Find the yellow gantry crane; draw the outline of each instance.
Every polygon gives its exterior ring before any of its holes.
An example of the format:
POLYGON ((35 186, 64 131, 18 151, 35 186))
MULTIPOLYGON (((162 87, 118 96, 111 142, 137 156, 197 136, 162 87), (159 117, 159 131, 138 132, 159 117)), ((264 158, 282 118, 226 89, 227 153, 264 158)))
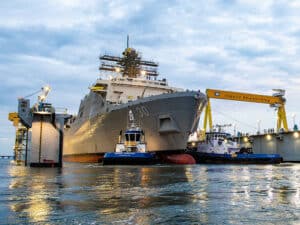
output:
POLYGON ((205 111, 204 124, 203 128, 205 133, 208 125, 211 131, 213 129, 212 118, 212 114, 210 100, 211 98, 238 101, 257 103, 268 104, 273 107, 277 110, 277 133, 282 127, 286 131, 288 131, 288 126, 286 117, 285 106, 285 99, 284 97, 285 91, 281 89, 272 89, 276 92, 272 96, 255 94, 237 92, 220 90, 210 89, 206 89, 207 100, 208 98, 207 105, 205 111))

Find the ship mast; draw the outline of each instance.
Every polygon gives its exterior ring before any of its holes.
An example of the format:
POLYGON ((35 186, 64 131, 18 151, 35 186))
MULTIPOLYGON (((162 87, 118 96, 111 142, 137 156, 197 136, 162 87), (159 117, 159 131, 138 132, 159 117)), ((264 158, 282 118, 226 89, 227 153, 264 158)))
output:
POLYGON ((136 127, 135 120, 132 110, 129 110, 128 116, 129 122, 129 127, 133 128, 136 127))
POLYGON ((157 77, 158 75, 157 69, 158 65, 158 64, 152 61, 148 61, 142 60, 140 55, 134 48, 130 48, 129 45, 129 35, 127 35, 127 47, 122 54, 122 57, 108 55, 104 55, 100 56, 101 64, 99 68, 100 71, 109 71, 114 72, 121 73, 123 77, 136 78, 142 76, 144 76, 150 79, 150 77, 157 77))
POLYGON ((127 35, 127 48, 129 48, 129 35, 127 35))

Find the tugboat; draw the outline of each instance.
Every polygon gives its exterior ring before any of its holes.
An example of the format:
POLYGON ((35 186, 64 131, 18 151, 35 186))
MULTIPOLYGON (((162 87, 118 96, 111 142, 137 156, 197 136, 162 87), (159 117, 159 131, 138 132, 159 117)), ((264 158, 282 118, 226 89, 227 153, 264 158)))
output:
POLYGON ((219 125, 219 129, 218 131, 208 132, 205 135, 203 139, 196 142, 192 142, 192 144, 188 146, 187 153, 193 156, 197 163, 222 164, 277 164, 282 162, 282 157, 278 154, 253 154, 251 149, 239 146, 230 133, 226 133, 220 129, 222 126, 219 125))
POLYGON ((103 165, 137 165, 154 164, 157 162, 155 153, 147 152, 147 145, 146 145, 144 132, 135 122, 133 112, 129 109, 128 117, 129 121, 129 125, 125 132, 125 141, 122 137, 122 132, 120 130, 119 141, 116 145, 115 152, 109 152, 105 153, 103 160, 103 165))

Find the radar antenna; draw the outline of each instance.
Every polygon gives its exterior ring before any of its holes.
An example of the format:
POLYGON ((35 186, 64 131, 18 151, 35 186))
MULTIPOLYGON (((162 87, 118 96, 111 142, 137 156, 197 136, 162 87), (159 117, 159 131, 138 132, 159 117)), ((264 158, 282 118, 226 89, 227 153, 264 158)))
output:
POLYGON ((136 78, 141 76, 148 77, 149 80, 151 76, 152 77, 157 77, 158 75, 157 69, 158 65, 158 64, 152 61, 147 61, 142 59, 140 55, 134 48, 130 48, 129 45, 129 35, 127 35, 127 47, 122 54, 121 58, 120 56, 104 55, 100 56, 101 64, 100 68, 98 68, 102 71, 109 71, 122 74, 123 77, 136 78))
POLYGON ((219 132, 223 132, 224 131, 223 128, 230 127, 233 125, 229 124, 225 124, 221 125, 217 124, 213 127, 216 127, 218 131, 219 132))

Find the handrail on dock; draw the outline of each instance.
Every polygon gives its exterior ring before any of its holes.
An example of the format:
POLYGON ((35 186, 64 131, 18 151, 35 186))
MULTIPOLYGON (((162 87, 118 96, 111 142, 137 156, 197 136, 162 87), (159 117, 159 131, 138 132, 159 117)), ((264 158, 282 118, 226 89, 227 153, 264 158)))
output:
POLYGON ((3 159, 13 159, 14 157, 15 156, 5 155, 0 155, 0 158, 3 159))

